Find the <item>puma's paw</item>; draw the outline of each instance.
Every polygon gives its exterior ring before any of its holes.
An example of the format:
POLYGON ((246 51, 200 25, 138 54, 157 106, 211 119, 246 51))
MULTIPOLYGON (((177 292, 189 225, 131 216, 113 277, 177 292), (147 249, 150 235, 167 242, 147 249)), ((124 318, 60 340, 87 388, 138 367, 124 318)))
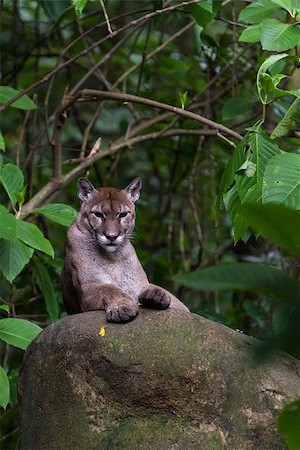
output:
POLYGON ((168 308, 170 304, 171 298, 168 292, 158 286, 150 285, 150 286, 144 289, 139 296, 139 301, 144 307, 160 309, 164 309, 168 308))
POLYGON ((122 302, 115 304, 110 305, 106 310, 106 314, 107 320, 108 322, 123 323, 131 321, 137 315, 139 311, 138 309, 138 305, 134 303, 134 301, 130 302, 132 303, 122 302))

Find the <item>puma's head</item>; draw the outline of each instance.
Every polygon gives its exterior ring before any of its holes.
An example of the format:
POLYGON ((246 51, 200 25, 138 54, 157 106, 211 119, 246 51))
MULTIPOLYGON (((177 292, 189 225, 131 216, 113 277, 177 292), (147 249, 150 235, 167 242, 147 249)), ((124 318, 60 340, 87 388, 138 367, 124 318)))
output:
POLYGON ((80 178, 77 183, 78 189, 78 196, 81 201, 80 227, 83 227, 91 233, 102 248, 109 252, 113 252, 119 248, 130 236, 135 224, 135 203, 139 198, 142 182, 140 178, 135 179, 123 190, 108 187, 96 189, 86 178, 80 178))

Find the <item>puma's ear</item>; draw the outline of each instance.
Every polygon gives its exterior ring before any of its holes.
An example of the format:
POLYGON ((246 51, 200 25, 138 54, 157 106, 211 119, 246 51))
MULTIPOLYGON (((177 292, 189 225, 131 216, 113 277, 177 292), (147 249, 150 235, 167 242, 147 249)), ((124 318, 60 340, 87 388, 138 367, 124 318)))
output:
POLYGON ((125 192, 129 199, 131 201, 134 203, 138 200, 140 195, 140 191, 142 187, 142 182, 141 178, 137 177, 123 190, 125 192))
POLYGON ((91 194, 95 189, 88 179, 84 178, 80 178, 77 183, 78 191, 78 195, 79 199, 83 202, 88 200, 91 194))

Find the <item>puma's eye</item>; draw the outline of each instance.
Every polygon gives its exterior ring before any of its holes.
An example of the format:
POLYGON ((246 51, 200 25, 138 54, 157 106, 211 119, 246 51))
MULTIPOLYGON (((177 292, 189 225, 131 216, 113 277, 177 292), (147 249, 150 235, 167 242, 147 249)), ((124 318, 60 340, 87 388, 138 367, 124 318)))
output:
POLYGON ((102 212, 98 211, 92 211, 92 212, 95 216, 99 218, 104 219, 104 214, 102 212))
POLYGON ((127 216, 128 214, 128 212, 124 211, 125 212, 121 212, 119 215, 119 218, 123 218, 127 216))

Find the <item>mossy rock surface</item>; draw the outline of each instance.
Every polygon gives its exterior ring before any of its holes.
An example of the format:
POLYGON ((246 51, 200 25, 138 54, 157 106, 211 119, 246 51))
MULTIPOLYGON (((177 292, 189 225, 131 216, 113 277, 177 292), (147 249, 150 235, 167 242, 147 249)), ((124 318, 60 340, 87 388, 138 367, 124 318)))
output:
POLYGON ((234 449, 277 450, 286 448, 282 438, 277 432, 276 423, 278 413, 285 403, 300 397, 300 363, 286 354, 274 356, 272 361, 258 365, 254 363, 251 353, 256 340, 196 315, 170 310, 163 311, 143 310, 136 319, 125 325, 108 324, 102 311, 90 312, 67 317, 47 327, 26 351, 19 381, 20 417, 20 435, 19 446, 20 450, 57 449, 67 450, 86 449, 140 449, 200 449, 209 450, 234 449), (105 326, 105 336, 99 334, 101 326, 105 326))

